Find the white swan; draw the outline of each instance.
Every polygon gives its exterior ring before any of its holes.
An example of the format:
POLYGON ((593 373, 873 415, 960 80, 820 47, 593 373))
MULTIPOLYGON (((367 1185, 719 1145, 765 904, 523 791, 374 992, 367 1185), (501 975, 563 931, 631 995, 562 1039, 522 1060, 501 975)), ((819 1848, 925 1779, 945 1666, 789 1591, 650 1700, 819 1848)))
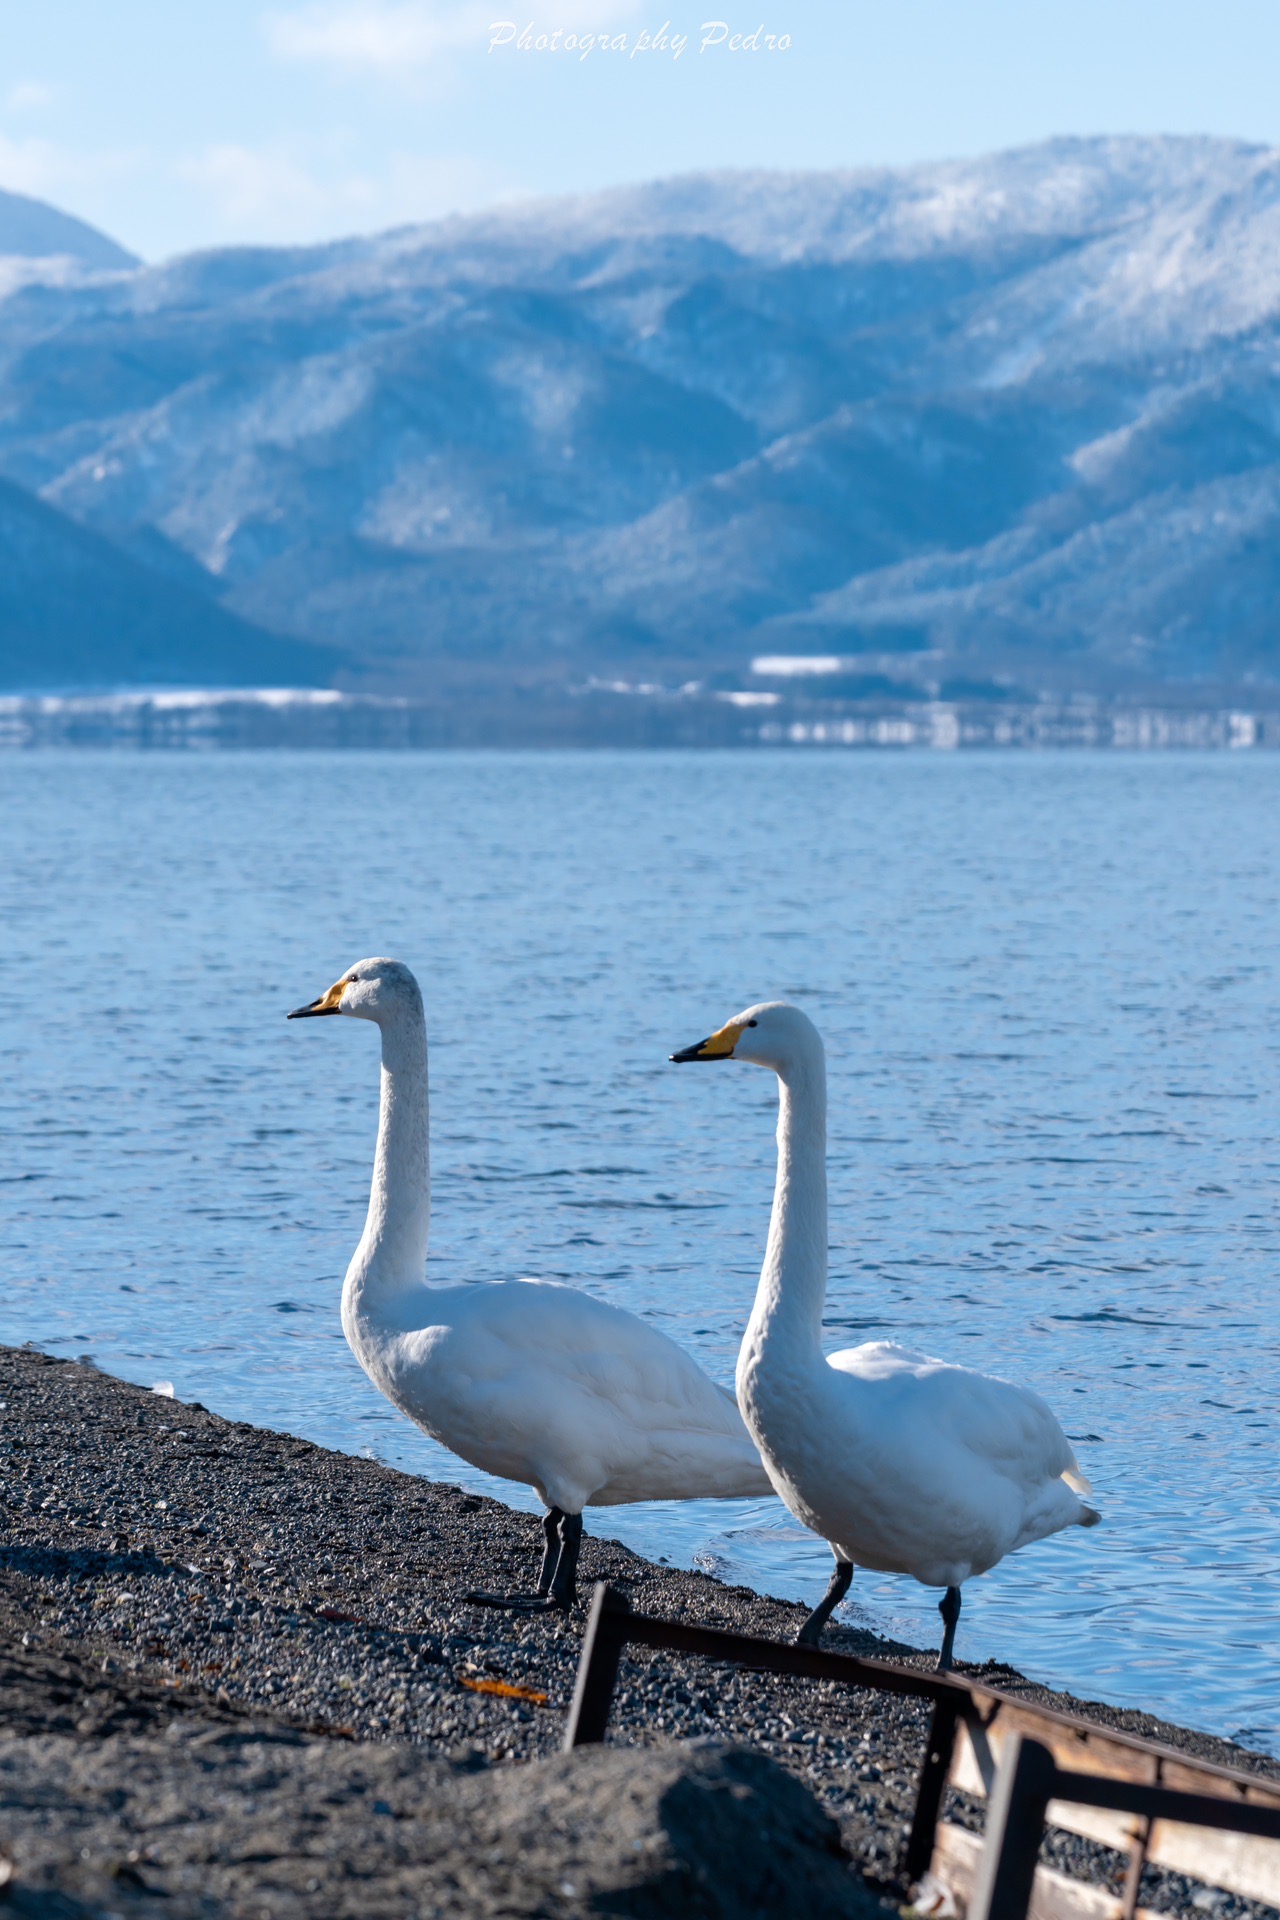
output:
POLYGON ((823 1357, 820 1335, 827 1280, 826 1097, 824 1049, 818 1031, 800 1009, 777 1001, 751 1007, 701 1043, 670 1056, 675 1061, 744 1059, 773 1069, 780 1081, 777 1179, 763 1270, 737 1367, 738 1403, 777 1491, 793 1514, 829 1542, 838 1563, 827 1593, 800 1630, 799 1641, 816 1645, 829 1615, 850 1587, 854 1563, 947 1589, 940 1606, 945 1632, 939 1667, 950 1666, 962 1584, 1016 1549, 1073 1524, 1091 1527, 1100 1517, 1079 1497, 1089 1491, 1063 1430, 1044 1401, 1028 1389, 880 1341, 823 1357))
POLYGON ((411 970, 395 960, 373 958, 353 965, 324 995, 287 1018, 342 1014, 372 1021, 381 1029, 381 1098, 372 1188, 365 1230, 345 1276, 341 1309, 343 1329, 353 1352, 374 1384, 433 1439, 488 1473, 530 1484, 547 1507, 537 1597, 474 1595, 490 1604, 568 1607, 574 1598, 583 1506, 702 1497, 734 1498, 767 1495, 772 1488, 731 1395, 711 1381, 681 1347, 636 1316, 562 1284, 527 1279, 474 1285, 428 1287, 426 1276, 430 1200, 427 1036, 421 994, 411 970))

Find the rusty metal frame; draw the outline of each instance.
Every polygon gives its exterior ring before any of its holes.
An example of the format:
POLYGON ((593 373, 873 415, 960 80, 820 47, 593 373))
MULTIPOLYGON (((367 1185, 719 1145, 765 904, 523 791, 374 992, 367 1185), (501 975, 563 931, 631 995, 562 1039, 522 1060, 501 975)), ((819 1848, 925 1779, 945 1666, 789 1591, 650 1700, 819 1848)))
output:
MULTIPOLYGON (((604 1581, 595 1585, 564 1740, 565 1750, 604 1742, 622 1653, 627 1644, 686 1653, 719 1663, 932 1701, 933 1713, 919 1775, 913 1818, 898 1866, 909 1884, 919 1880, 931 1864, 960 1722, 964 1723, 976 1755, 985 1757, 989 1802, 981 1875, 994 1874, 985 1909, 971 1904, 970 1920, 1023 1920, 1028 1907, 1016 1905, 1023 1887, 1028 1900, 1050 1799, 1134 1814, 1145 1822, 1132 1851, 1125 1896, 1130 1913, 1136 1901, 1151 1822, 1161 1818, 1280 1840, 1280 1809, 1237 1802, 1229 1798, 1060 1768, 1047 1748, 1028 1735, 1011 1734, 997 1772, 986 1738, 982 1703, 995 1702, 1087 1737, 1092 1733, 1153 1756, 1158 1774, 1165 1752, 1156 1745, 1020 1699, 951 1672, 941 1673, 718 1629, 665 1620, 632 1611, 628 1597, 604 1581)), ((1200 1763, 1200 1768, 1238 1789, 1248 1783, 1228 1770, 1200 1763)))
POLYGON ((625 1595, 603 1581, 594 1589, 564 1741, 565 1751, 604 1741, 622 1650, 628 1643, 690 1654, 723 1663, 929 1700, 935 1705, 918 1788, 914 1817, 901 1862, 903 1874, 914 1881, 926 1871, 931 1858, 959 1720, 976 1718, 968 1682, 952 1673, 939 1673, 717 1629, 663 1620, 633 1612, 625 1595))

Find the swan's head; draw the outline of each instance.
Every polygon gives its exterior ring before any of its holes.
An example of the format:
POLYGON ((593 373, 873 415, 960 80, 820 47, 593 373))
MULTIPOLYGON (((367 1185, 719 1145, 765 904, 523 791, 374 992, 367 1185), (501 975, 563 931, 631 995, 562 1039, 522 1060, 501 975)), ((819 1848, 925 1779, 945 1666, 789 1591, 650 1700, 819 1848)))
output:
POLYGON ((411 970, 401 962, 386 957, 361 960, 350 968, 319 999, 290 1011, 288 1019, 338 1014, 371 1020, 381 1025, 408 1011, 421 1016, 422 1002, 418 984, 411 970))
POLYGON ((675 1062, 739 1060, 760 1064, 782 1074, 804 1061, 822 1058, 822 1042, 815 1026, 799 1008, 782 1001, 758 1004, 737 1015, 705 1040, 669 1056, 675 1062))

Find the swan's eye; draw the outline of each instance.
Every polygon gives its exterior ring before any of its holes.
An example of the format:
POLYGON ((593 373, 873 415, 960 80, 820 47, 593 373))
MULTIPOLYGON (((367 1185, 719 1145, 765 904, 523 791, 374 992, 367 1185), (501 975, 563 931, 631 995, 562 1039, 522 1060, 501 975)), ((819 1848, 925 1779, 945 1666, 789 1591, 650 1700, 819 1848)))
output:
POLYGON ((754 1019, 747 1022, 747 1027, 754 1028, 758 1026, 758 1021, 754 1019))

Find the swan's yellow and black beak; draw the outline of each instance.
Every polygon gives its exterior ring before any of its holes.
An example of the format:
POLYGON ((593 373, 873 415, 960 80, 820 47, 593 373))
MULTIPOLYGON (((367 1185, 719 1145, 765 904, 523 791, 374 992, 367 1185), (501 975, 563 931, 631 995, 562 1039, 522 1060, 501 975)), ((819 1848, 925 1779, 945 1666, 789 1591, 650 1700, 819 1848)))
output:
POLYGON ((287 1020, 302 1017, 317 1017, 339 1013, 343 990, 348 983, 345 978, 336 983, 321 996, 313 1002, 290 1011, 287 1015, 287 1020))
POLYGON ((732 1058, 736 1044, 744 1029, 745 1023, 737 1020, 729 1022, 715 1033, 693 1046, 684 1049, 669 1056, 671 1061, 677 1063, 723 1060, 732 1058))

